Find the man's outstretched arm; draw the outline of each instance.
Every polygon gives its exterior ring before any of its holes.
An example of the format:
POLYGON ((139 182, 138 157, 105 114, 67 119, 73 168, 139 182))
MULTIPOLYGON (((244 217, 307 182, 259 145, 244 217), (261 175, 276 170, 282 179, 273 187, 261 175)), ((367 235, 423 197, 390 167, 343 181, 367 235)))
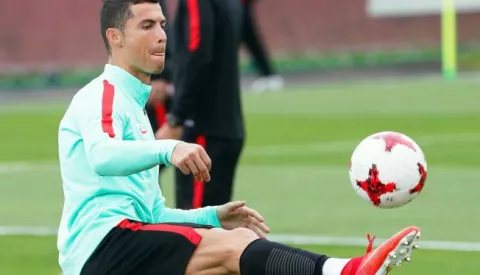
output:
POLYGON ((178 141, 173 140, 151 141, 124 141, 112 139, 100 140, 91 144, 90 148, 87 152, 92 167, 97 174, 104 176, 125 176, 143 171, 162 164, 170 165, 170 157, 178 141))
POLYGON ((217 207, 211 206, 195 209, 188 210, 176 209, 169 208, 164 206, 165 201, 164 197, 160 195, 160 191, 157 195, 154 208, 154 213, 153 213, 157 223, 168 222, 194 223, 198 224, 209 225, 217 227, 221 227, 220 221, 217 216, 217 207))

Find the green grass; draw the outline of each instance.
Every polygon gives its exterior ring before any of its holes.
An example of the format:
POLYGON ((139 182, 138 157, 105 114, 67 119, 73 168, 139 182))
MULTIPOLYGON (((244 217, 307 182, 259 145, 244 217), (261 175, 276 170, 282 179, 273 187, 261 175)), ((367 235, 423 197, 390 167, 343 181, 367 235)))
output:
MULTIPOLYGON (((246 94, 244 100, 248 137, 237 175, 234 197, 244 199, 263 214, 274 233, 287 233, 363 237, 368 231, 384 239, 405 225, 416 224, 422 228, 424 240, 463 241, 480 242, 480 221, 478 217, 480 185, 480 173, 477 168, 480 163, 480 134, 479 81, 463 79, 453 83, 445 83, 434 78, 424 79, 397 79, 323 85, 291 89, 283 93, 261 94, 246 94), (406 133, 418 142, 427 156, 429 174, 424 192, 410 204, 401 208, 388 210, 376 209, 360 199, 353 191, 348 180, 348 162, 355 145, 368 134, 385 130, 394 130, 406 133)), ((7 106, 0 111, 1 128, 0 163, 26 163, 31 165, 5 167, 0 164, 0 225, 57 226, 62 208, 62 190, 57 163, 57 127, 66 104, 49 104, 44 107, 38 105, 26 112, 26 104, 7 106)), ((55 274, 58 270, 54 237, 0 237, 0 274, 55 274)), ((480 256, 479 252, 420 251, 414 255, 414 262, 392 274, 478 274, 480 270, 477 266, 468 264, 480 256)), ((353 256, 364 252, 358 248, 314 246, 313 250, 342 257, 353 256)), ((169 205, 173 206, 172 169, 162 175, 161 183, 169 205)))
MULTIPOLYGON (((30 237, 11 236, 0 238, 0 257, 3 262, 0 266, 0 274, 44 275, 57 275, 61 270, 53 264, 56 260, 57 253, 55 245, 55 238, 51 237, 30 237), (10 249, 2 249, 7 247, 10 249)), ((414 254, 414 261, 403 264, 401 268, 391 273, 394 274, 423 275, 428 274, 478 274, 480 271, 480 266, 472 263, 476 263, 479 253, 473 252, 458 252, 425 250, 418 253, 414 254)), ((321 246, 295 246, 297 247, 319 253, 342 257, 354 257, 363 253, 365 250, 357 247, 321 246)))

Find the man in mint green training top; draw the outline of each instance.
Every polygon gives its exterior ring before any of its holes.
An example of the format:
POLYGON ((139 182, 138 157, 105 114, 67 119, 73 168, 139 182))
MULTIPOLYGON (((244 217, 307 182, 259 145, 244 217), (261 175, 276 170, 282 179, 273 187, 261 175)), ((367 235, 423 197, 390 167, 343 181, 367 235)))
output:
MULTIPOLYGON (((417 227, 408 227, 368 254, 352 259, 336 259, 265 240, 264 233, 270 233, 261 216, 242 201, 187 211, 167 208, 158 183, 158 164, 173 165, 186 174, 192 173, 198 180, 209 182, 210 159, 201 146, 173 140, 156 140, 144 110, 150 91, 150 76, 163 70, 166 44, 165 19, 157 0, 104 0, 101 11, 101 31, 109 57, 103 73, 88 84, 75 95, 59 126, 59 154, 65 199, 58 237, 59 261, 64 275, 91 274, 111 274, 174 275, 193 274, 224 275, 232 274, 257 275, 299 274, 304 275, 382 275, 395 265, 409 257, 420 233, 417 227)), ((187 0, 194 24, 198 15, 198 0, 187 0)))

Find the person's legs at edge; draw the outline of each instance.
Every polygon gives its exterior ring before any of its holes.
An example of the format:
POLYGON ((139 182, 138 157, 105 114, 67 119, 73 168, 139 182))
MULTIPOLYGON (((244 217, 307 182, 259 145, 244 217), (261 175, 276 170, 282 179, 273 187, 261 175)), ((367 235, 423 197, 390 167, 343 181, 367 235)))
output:
POLYGON ((206 183, 194 179, 192 175, 185 175, 179 170, 175 171, 176 189, 176 196, 177 208, 184 209, 189 209, 207 206, 221 205, 231 201, 234 187, 235 173, 244 142, 242 139, 225 138, 213 136, 207 136, 199 134, 187 127, 183 139, 189 142, 194 142, 204 147, 211 160, 215 164, 210 171, 211 178, 210 182, 206 183))
POLYGON ((253 89, 260 92, 268 90, 279 90, 283 88, 283 78, 277 74, 276 70, 272 64, 271 60, 268 54, 268 51, 259 31, 254 14, 254 10, 255 0, 248 0, 244 2, 243 19, 242 39, 247 51, 250 53, 253 63, 258 71, 259 77, 252 84, 253 89))

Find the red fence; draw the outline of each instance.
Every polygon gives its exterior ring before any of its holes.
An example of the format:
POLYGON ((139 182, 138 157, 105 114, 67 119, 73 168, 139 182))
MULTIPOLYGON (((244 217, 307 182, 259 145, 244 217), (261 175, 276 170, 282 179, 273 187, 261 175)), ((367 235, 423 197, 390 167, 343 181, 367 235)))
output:
MULTIPOLYGON (((303 54, 308 52, 321 53, 333 52, 383 50, 439 46, 440 40, 440 16, 432 16, 386 19, 374 19, 367 17, 365 0, 259 0, 257 4, 257 14, 263 35, 272 52, 277 54, 292 55, 303 54)), ((105 63, 105 53, 99 31, 99 14, 100 0, 48 0, 48 7, 45 1, 23 1, 3 0, 0 10, 0 68, 40 66, 47 69, 49 65, 96 65, 105 63)), ((460 43, 480 41, 480 14, 459 15, 458 22, 458 34, 460 43)), ((177 0, 169 0, 171 13, 177 0)))

